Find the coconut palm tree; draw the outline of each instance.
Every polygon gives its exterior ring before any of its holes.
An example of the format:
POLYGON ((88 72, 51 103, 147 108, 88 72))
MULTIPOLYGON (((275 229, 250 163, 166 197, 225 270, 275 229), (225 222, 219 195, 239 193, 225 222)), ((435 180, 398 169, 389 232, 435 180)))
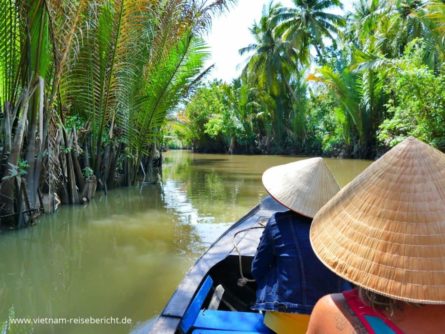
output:
POLYGON ((251 55, 247 64, 244 69, 244 72, 249 75, 254 75, 259 87, 264 89, 268 89, 275 95, 279 94, 281 84, 289 79, 290 73, 294 67, 294 62, 296 54, 290 44, 276 37, 274 33, 275 26, 273 22, 269 19, 275 16, 281 7, 270 2, 269 7, 264 7, 262 16, 259 22, 255 22, 250 29, 250 31, 255 40, 255 42, 239 50, 240 54, 244 55, 248 53, 251 55))
POLYGON ((348 17, 348 22, 345 34, 347 36, 348 40, 352 42, 354 46, 361 48, 370 38, 374 38, 379 24, 385 15, 385 8, 384 3, 379 0, 360 0, 356 2, 355 1, 352 13, 348 17))
POLYGON ((283 40, 290 42, 296 50, 300 50, 299 58, 300 62, 307 64, 309 60, 310 53, 308 51, 311 46, 315 48, 317 54, 320 60, 323 61, 323 52, 326 38, 335 44, 335 38, 339 27, 344 25, 344 20, 342 16, 330 12, 327 10, 337 7, 342 7, 340 0, 325 0, 321 1, 313 0, 293 0, 294 6, 290 8, 282 7, 278 9, 271 20, 277 25, 274 32, 277 36, 281 36, 283 40))
POLYGON ((349 19, 349 26, 352 27, 348 30, 349 38, 355 44, 356 48, 369 54, 373 53, 384 57, 393 59, 401 57, 404 53, 406 46, 415 39, 422 39, 428 48, 426 55, 425 62, 432 68, 436 68, 440 62, 439 58, 442 52, 443 41, 441 41, 433 19, 428 15, 428 11, 431 5, 426 6, 423 1, 411 0, 384 2, 377 0, 368 1, 362 0, 354 6, 354 11, 349 19))
POLYGON ((275 16, 281 7, 270 2, 269 6, 263 8, 262 16, 259 22, 255 22, 250 31, 255 39, 254 43, 240 50, 241 55, 248 53, 251 55, 243 71, 243 74, 249 86, 254 87, 268 94, 271 98, 264 101, 274 101, 271 106, 269 102, 269 110, 272 121, 274 141, 278 147, 284 147, 286 128, 288 121, 292 92, 289 85, 293 72, 296 68, 297 53, 290 43, 278 38, 274 33, 275 26, 271 18, 275 16))

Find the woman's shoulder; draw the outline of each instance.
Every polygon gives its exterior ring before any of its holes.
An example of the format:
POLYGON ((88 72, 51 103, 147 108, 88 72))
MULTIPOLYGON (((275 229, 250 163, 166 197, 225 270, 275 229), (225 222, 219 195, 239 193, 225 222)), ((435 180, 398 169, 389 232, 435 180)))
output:
POLYGON ((328 333, 332 334, 343 333, 366 333, 365 329, 360 325, 348 308, 344 297, 342 293, 333 294, 327 295, 318 300, 311 315, 307 334, 324 334, 328 333))
POLYGON ((335 329, 340 323, 340 328, 343 323, 343 319, 341 319, 341 313, 336 306, 335 299, 342 298, 341 294, 330 294, 332 295, 327 295, 318 300, 311 314, 310 320, 307 333, 310 334, 327 333, 325 332, 334 333, 336 332, 331 330, 335 329))

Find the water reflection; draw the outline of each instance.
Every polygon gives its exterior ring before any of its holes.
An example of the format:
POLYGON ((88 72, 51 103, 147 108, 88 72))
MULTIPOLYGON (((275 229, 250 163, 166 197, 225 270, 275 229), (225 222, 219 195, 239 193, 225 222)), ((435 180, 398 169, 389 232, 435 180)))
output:
MULTIPOLYGON (((198 243, 199 238, 190 225, 184 224, 164 208, 160 189, 146 186, 141 192, 137 189, 116 190, 109 197, 100 197, 85 208, 64 208, 54 215, 46 218, 33 228, 1 236, 0 254, 0 286, 1 296, 0 301, 1 319, 5 317, 9 307, 13 306, 17 317, 129 317, 138 322, 159 312, 159 299, 166 300, 182 274, 197 256, 190 245, 198 243)), ((35 333, 83 333, 87 332, 102 333, 121 333, 130 330, 117 326, 35 326, 35 333)))
MULTIPOLYGON (((134 325, 148 320, 160 312, 185 272, 197 257, 233 222, 237 220, 249 210, 266 194, 260 180, 262 172, 270 166, 293 161, 298 158, 274 156, 246 156, 198 155, 179 151, 166 153, 162 184, 134 188, 114 190, 107 197, 98 195, 96 199, 84 207, 63 207, 54 215, 45 217, 33 228, 0 235, 0 324, 6 317, 12 305, 17 317, 127 317, 132 319, 134 325)), ((96 325, 92 326, 34 325, 34 333, 128 333, 132 326, 96 325)), ((335 160, 328 160, 328 164, 339 182, 343 185, 364 168, 369 162, 335 160)), ((23 328, 23 332, 30 332, 31 328, 23 328)))

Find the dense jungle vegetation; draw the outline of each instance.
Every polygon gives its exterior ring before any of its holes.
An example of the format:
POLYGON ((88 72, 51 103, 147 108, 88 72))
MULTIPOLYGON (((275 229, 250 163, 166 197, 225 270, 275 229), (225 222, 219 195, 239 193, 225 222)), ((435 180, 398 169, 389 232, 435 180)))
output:
POLYGON ((138 174, 150 177, 159 154, 158 149, 166 116, 193 88, 207 71, 204 66, 208 51, 201 37, 209 26, 213 15, 226 9, 232 0, 72 0, 68 1, 48 0, 0 0, 0 227, 24 227, 43 211, 52 212, 59 202, 73 204, 88 201, 98 187, 105 190, 110 187, 133 184, 138 174))
POLYGON ((374 158, 406 137, 412 135, 441 149, 445 150, 445 1, 395 0, 391 1, 371 0, 360 0, 353 2, 353 11, 340 15, 341 0, 293 0, 293 6, 289 8, 273 2, 263 10, 262 18, 250 28, 256 42, 239 51, 249 56, 241 75, 231 83, 214 81, 200 87, 181 111, 176 120, 171 120, 167 129, 169 146, 189 146, 199 152, 212 152, 327 155, 363 158, 374 158))

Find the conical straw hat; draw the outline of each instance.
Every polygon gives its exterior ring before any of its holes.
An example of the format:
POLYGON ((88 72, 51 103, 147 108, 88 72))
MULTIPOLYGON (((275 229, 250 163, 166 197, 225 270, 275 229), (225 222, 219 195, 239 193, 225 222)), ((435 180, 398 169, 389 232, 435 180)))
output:
POLYGON ((315 252, 321 261, 337 274, 361 287, 394 299, 425 304, 445 304, 445 154, 413 138, 408 138, 373 163, 329 201, 316 215, 312 224, 310 233, 311 243, 315 252))
POLYGON ((270 195, 276 200, 289 209, 308 217, 312 218, 321 207, 338 192, 340 188, 322 158, 312 158, 270 168, 263 173, 262 181, 264 186, 270 195))

